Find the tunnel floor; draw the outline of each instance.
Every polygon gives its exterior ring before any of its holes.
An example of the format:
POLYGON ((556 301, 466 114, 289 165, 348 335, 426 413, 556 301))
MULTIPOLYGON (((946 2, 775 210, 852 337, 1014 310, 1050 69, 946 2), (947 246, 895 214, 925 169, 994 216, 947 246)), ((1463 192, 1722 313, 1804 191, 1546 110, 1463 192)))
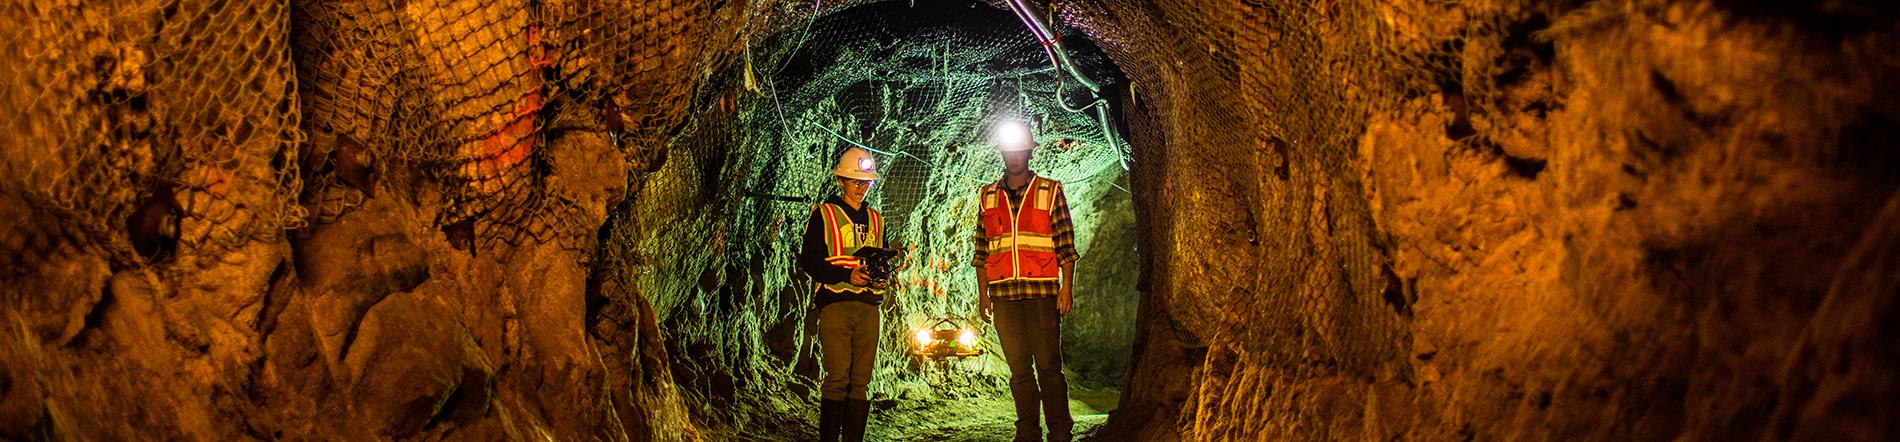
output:
MULTIPOLYGON (((967 441, 971 442, 1009 440, 1013 435, 1013 405, 1006 390, 998 389, 950 399, 917 401, 886 401, 876 405, 867 433, 867 440, 934 442, 967 441)), ((1114 388, 1091 388, 1072 386, 1069 401, 1075 424, 1074 433, 1078 439, 1088 438, 1106 421, 1109 412, 1117 406, 1121 390, 1114 388)))

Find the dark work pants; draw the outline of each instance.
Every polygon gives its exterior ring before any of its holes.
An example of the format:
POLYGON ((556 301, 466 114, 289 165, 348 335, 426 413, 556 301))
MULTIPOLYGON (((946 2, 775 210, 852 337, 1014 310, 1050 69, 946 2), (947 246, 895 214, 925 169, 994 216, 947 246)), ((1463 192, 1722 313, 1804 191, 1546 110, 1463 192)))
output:
POLYGON ((881 319, 878 307, 867 303, 851 301, 832 302, 819 311, 818 335, 824 372, 821 388, 822 398, 826 400, 867 399, 867 390, 874 369, 881 319))
POLYGON ((996 300, 993 304, 994 323, 1010 373, 1010 388, 1017 415, 1016 427, 1020 435, 1038 433, 1039 409, 1046 417, 1049 435, 1069 435, 1073 425, 1068 406, 1066 381, 1062 372, 1063 361, 1059 331, 1061 320, 1054 297, 1025 300, 996 300))

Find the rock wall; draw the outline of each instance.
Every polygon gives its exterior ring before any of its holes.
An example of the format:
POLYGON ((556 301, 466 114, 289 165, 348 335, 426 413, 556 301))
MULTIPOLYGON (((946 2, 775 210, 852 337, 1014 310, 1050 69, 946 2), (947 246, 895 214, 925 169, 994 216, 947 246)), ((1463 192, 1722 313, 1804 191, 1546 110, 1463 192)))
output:
MULTIPOLYGON (((1103 436, 1164 440, 1340 439, 1893 438, 1900 210, 1894 141, 1897 13, 1882 2, 1839 1, 1807 6, 1741 1, 1460 2, 1211 2, 1060 0, 1042 6, 1095 39, 1134 84, 1117 100, 1137 155, 1132 179, 1144 292, 1128 387, 1103 436)), ((9 438, 528 438, 695 439, 701 432, 675 386, 673 362, 706 354, 668 354, 659 305, 687 301, 637 293, 637 269, 654 267, 629 239, 660 228, 630 214, 687 115, 710 106, 706 77, 737 60, 746 41, 785 30, 814 14, 804 2, 295 2, 122 2, 16 2, 0 5, 1 50, 13 60, 0 79, 8 137, 0 138, 0 322, 0 435, 9 438)))
POLYGON ((631 289, 600 237, 610 210, 632 194, 682 120, 701 65, 714 62, 704 35, 734 21, 727 10, 687 2, 216 2, 17 2, 0 6, 0 17, 21 35, 4 40, 6 53, 22 61, 4 78, 9 112, 0 198, 7 326, 0 367, 0 437, 61 439, 504 438, 698 439, 672 381, 654 309, 631 289))
POLYGON ((1196 10, 1187 6, 1062 3, 1086 24, 1136 82, 1135 99, 1125 102, 1140 166, 1134 177, 1148 276, 1135 375, 1106 433, 1165 440, 1336 439, 1887 438, 1894 433, 1892 320, 1892 214, 1896 203, 1892 120, 1895 14, 1890 7, 1848 2, 1786 7, 1737 2, 1625 2, 1575 4, 1348 2, 1242 4, 1196 10), (1157 57, 1153 40, 1181 50, 1157 57))

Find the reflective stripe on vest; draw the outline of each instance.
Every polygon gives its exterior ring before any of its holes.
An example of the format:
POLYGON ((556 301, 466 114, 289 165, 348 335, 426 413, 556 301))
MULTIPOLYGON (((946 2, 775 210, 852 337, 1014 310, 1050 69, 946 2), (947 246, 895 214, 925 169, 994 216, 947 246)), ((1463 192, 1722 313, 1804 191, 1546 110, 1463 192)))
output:
POLYGON ((1054 234, 1051 216, 1056 197, 1060 190, 1060 182, 1033 176, 1025 188, 1026 193, 1020 205, 1011 203, 1003 190, 1001 181, 984 186, 979 197, 982 202, 980 216, 988 247, 988 255, 984 266, 986 278, 993 284, 1014 281, 1051 281, 1059 279, 1060 257, 1055 251, 1054 234))
POLYGON ((1007 253, 1017 249, 1035 251, 1054 252, 1054 242, 1051 236, 1028 232, 1017 232, 1016 234, 997 238, 990 242, 988 252, 993 253, 1007 253))
MULTIPOLYGON (((853 223, 843 207, 827 203, 821 203, 816 208, 825 224, 824 237, 828 253, 826 261, 832 264, 849 269, 856 269, 862 266, 861 260, 853 255, 862 246, 884 247, 881 214, 874 210, 866 209, 869 223, 861 243, 857 230, 857 224, 853 223)), ((819 284, 814 287, 814 292, 821 288, 840 293, 869 293, 879 296, 884 295, 884 290, 853 285, 848 280, 835 284, 819 284)))

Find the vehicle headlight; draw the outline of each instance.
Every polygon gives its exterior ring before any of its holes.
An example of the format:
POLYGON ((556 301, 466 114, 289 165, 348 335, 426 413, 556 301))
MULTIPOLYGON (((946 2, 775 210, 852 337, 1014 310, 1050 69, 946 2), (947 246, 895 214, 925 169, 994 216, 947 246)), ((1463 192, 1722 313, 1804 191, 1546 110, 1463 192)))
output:
POLYGON ((976 335, 972 330, 964 329, 960 333, 956 339, 957 343, 966 348, 974 347, 976 340, 976 335))
POLYGON ((926 329, 917 331, 915 335, 915 340, 918 342, 919 346, 929 346, 934 340, 932 334, 932 330, 926 329))

